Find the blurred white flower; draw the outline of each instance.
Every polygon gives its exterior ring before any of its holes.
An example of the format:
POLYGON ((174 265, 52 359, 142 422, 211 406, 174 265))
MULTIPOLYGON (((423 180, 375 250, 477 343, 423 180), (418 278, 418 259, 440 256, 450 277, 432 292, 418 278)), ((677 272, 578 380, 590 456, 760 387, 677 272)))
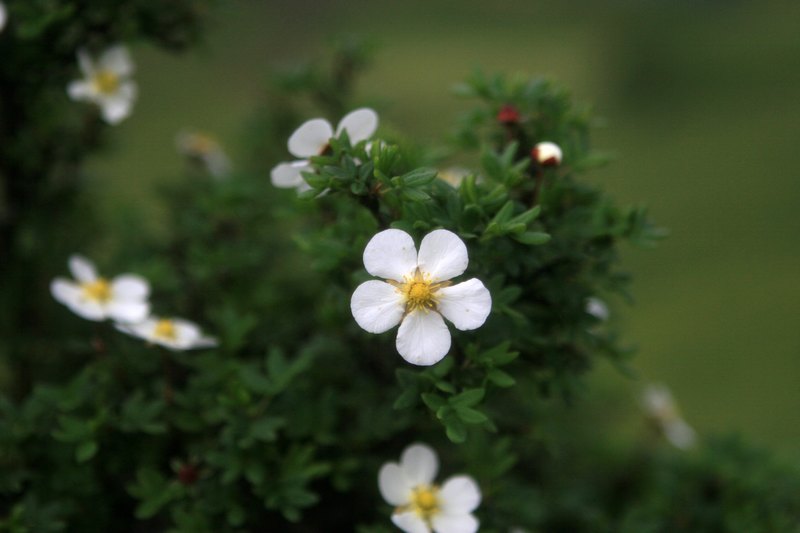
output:
POLYGON ((409 363, 425 366, 435 364, 449 352, 452 337, 442 317, 447 318, 458 330, 471 330, 480 327, 486 320, 491 310, 491 295, 482 282, 475 278, 453 285, 449 280, 464 273, 468 264, 467 248, 458 236, 447 230, 436 230, 423 237, 418 254, 411 236, 402 230, 388 229, 377 234, 371 239, 364 250, 363 261, 368 274, 386 279, 366 281, 357 287, 351 298, 351 311, 359 326, 371 333, 382 333, 400 324, 396 340, 398 353, 409 363))
POLYGON ((160 345, 172 350, 179 351, 200 348, 217 347, 217 340, 212 337, 204 336, 199 326, 192 322, 178 318, 163 318, 151 316, 142 321, 134 324, 116 324, 116 328, 120 331, 143 339, 151 343, 160 345))
POLYGON ((73 100, 91 102, 99 106, 104 120, 110 124, 117 124, 129 115, 137 95, 137 85, 133 80, 129 79, 135 69, 129 53, 123 45, 118 45, 105 50, 95 64, 85 50, 79 50, 77 54, 79 65, 85 79, 71 81, 67 88, 68 94, 73 100))
POLYGON ((343 131, 347 131, 348 137, 353 144, 366 140, 372 136, 378 127, 378 114, 370 108, 360 108, 351 112, 341 119, 335 131, 332 126, 327 120, 319 118, 306 121, 292 134, 288 141, 288 151, 293 155, 302 159, 291 162, 284 162, 277 165, 271 170, 271 181, 274 186, 282 188, 296 188, 300 192, 311 188, 302 177, 302 172, 311 169, 309 157, 322 155, 328 150, 330 139, 339 136, 343 131))
POLYGON ((680 449, 688 449, 694 445, 696 438, 695 432, 683 419, 670 391, 666 386, 659 384, 652 384, 645 387, 643 394, 643 405, 648 417, 671 444, 680 449))
POLYGON ((79 255, 74 255, 69 258, 69 268, 76 282, 58 277, 50 285, 51 293, 55 299, 83 318, 95 321, 101 321, 107 318, 120 322, 136 322, 145 318, 149 312, 148 298, 150 290, 148 282, 139 276, 132 274, 125 274, 117 276, 110 281, 98 275, 94 265, 87 259, 79 255))
POLYGON ((195 131, 181 131, 176 138, 176 143, 178 151, 192 161, 200 163, 213 177, 220 179, 227 177, 230 173, 231 169, 231 163, 218 141, 209 135, 195 131))
POLYGON ((608 307, 604 301, 595 297, 591 297, 586 299, 585 308, 585 312, 601 321, 607 321, 610 315, 608 307))
POLYGON ((438 172, 437 176, 444 181, 453 187, 458 188, 463 180, 470 174, 470 170, 460 167, 449 167, 438 172))
POLYGON ((399 463, 390 462, 383 465, 378 476, 379 489, 385 501, 396 507, 391 518, 392 522, 402 530, 409 533, 475 533, 479 527, 479 521, 471 514, 481 502, 481 493, 477 484, 471 477, 464 475, 455 476, 448 479, 440 486, 433 483, 438 471, 438 459, 434 451, 426 445, 414 444, 404 449, 399 463))
POLYGON ((0 31, 1 33, 4 28, 7 20, 7 10, 3 2, 0 1, 0 31))
POLYGON ((562 158, 562 152, 560 148, 557 144, 550 142, 540 142, 535 145, 531 153, 533 159, 541 166, 557 166, 561 164, 562 158))

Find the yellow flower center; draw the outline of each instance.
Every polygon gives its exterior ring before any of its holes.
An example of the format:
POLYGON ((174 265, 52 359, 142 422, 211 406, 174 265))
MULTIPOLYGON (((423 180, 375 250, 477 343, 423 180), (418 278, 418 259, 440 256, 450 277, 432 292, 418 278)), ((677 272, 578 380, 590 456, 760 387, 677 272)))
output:
POLYGON ((109 95, 114 94, 118 90, 120 83, 120 77, 115 73, 106 69, 97 71, 92 77, 92 84, 95 90, 102 95, 109 95))
POLYGON ((189 153, 201 156, 206 155, 217 149, 217 144, 214 139, 206 135, 198 133, 195 133, 190 136, 186 145, 189 153))
POLYGON ((106 303, 111 299, 112 293, 111 287, 107 280, 103 278, 99 278, 94 281, 81 284, 82 295, 89 300, 101 303, 106 303))
POLYGON ((433 283, 428 279, 417 269, 412 278, 406 278, 405 283, 395 285, 397 289, 405 298, 405 308, 406 314, 419 309, 426 310, 435 310, 437 305, 436 292, 442 287, 449 285, 450 282, 433 283))
POLYGON ((439 488, 434 485, 420 485, 413 489, 411 498, 410 507, 419 517, 426 521, 430 520, 434 516, 439 513, 440 509, 439 492, 439 488))
POLYGON ((153 331, 154 337, 169 341, 173 341, 177 339, 177 332, 173 320, 164 319, 157 321, 153 331))

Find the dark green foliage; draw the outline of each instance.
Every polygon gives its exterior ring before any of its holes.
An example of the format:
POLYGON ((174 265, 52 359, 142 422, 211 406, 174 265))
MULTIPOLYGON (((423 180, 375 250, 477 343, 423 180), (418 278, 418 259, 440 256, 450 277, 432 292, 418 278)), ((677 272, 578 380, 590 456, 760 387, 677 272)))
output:
POLYGON ((369 55, 349 40, 335 48, 332 68, 306 67, 282 78, 250 130, 254 154, 249 167, 224 181, 186 179, 160 192, 170 214, 168 236, 157 242, 133 241, 110 266, 139 273, 151 280, 155 312, 192 318, 220 340, 218 349, 172 353, 72 316, 49 297, 46 286, 71 253, 101 237, 71 201, 57 201, 58 210, 47 212, 55 190, 72 199, 80 188, 80 161, 103 138, 97 119, 63 97, 63 86, 74 74, 74 47, 145 37, 178 48, 194 40, 202 2, 153 7, 147 2, 87 5, 88 18, 69 3, 43 13, 54 2, 14 2, 10 35, 43 46, 49 39, 62 44, 52 57, 4 48, 13 57, 2 69, 3 126, 41 134, 35 147, 0 142, 2 179, 31 216, 8 219, 4 271, 17 288, 2 295, 3 310, 16 317, 2 331, 3 392, 0 402, 0 531, 165 531, 188 532, 261 531, 389 531, 390 506, 382 502, 375 482, 379 468, 412 442, 427 442, 439 451, 444 476, 465 472, 477 479, 484 497, 478 512, 484 531, 505 532, 514 527, 550 532, 661 531, 793 531, 800 516, 800 473, 734 440, 717 441, 686 454, 641 442, 620 451, 604 443, 602 419, 577 432, 557 418, 566 400, 577 399, 585 375, 602 357, 625 369, 629 357, 609 325, 586 311, 587 298, 626 296, 628 276, 617 267, 621 242, 649 245, 661 235, 640 208, 619 208, 582 174, 598 162, 589 145, 589 114, 553 83, 476 75, 459 91, 481 100, 456 132, 458 147, 472 150, 478 162, 455 187, 441 179, 443 151, 390 140, 352 144, 345 134, 334 140, 305 176, 312 189, 300 195, 269 188, 267 171, 286 155, 286 137, 304 120, 320 112, 334 122, 353 107, 350 88, 369 55), (469 277, 481 279, 492 293, 493 312, 480 330, 454 330, 449 356, 430 368, 413 367, 402 360, 394 348, 395 331, 373 336, 356 326, 348 305, 355 286, 369 278, 362 264, 363 247, 378 230, 400 227, 418 239, 437 227, 458 233, 470 251, 469 277), (4 67, 18 61, 43 66, 18 118, 5 112, 27 82, 4 67), (529 158, 535 142, 554 141, 564 148, 564 165, 542 168, 529 158), (513 106, 520 120, 500 123, 495 116, 503 106, 513 106), (34 118, 40 104, 53 111, 34 118))

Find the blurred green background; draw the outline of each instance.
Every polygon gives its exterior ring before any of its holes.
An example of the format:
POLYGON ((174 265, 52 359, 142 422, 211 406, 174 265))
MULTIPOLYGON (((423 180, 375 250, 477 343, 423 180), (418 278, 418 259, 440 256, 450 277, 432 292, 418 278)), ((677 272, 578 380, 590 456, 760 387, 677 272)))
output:
MULTIPOLYGON (((471 106, 449 91, 473 69, 553 77, 571 89, 577 100, 592 104, 599 119, 593 146, 618 156, 610 166, 588 174, 622 203, 645 203, 657 223, 670 229, 672 235, 655 250, 626 249, 624 266, 634 274, 634 306, 612 301, 614 319, 628 342, 637 347, 634 381, 607 367, 592 375, 589 392, 596 402, 609 402, 630 419, 640 386, 651 380, 670 385, 687 419, 700 433, 736 431, 791 456, 800 457, 800 218, 800 172, 795 171, 800 120, 800 2, 662 1, 574 2, 510 0, 480 1, 329 2, 272 0, 223 2, 213 19, 206 47, 187 56, 170 56, 146 47, 134 47, 141 96, 133 115, 117 129, 111 149, 90 162, 89 183, 107 225, 102 234, 108 238, 140 208, 156 214, 142 231, 159 232, 157 185, 182 174, 183 162, 175 151, 175 135, 180 129, 195 128, 216 134, 235 161, 245 157, 245 128, 264 97, 271 70, 323 55, 332 35, 350 31, 371 38, 379 45, 374 66, 357 88, 364 101, 380 110, 383 123, 420 140, 439 140, 448 133, 459 112, 471 106)), ((265 174, 264 190, 272 190, 265 174)))

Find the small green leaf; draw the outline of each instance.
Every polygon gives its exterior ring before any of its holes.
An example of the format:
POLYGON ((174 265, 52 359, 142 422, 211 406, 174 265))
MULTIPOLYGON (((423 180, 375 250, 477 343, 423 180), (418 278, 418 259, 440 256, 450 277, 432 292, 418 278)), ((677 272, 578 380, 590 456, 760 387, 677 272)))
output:
POLYGON ((452 417, 445 422, 445 428, 447 437, 454 443, 462 443, 466 440, 467 434, 466 428, 463 422, 459 418, 452 417))
POLYGON ((451 397, 449 401, 450 405, 457 407, 461 406, 470 407, 479 403, 483 398, 485 394, 485 389, 480 388, 466 390, 455 396, 451 397))
POLYGON ((434 393, 422 393, 421 397, 423 401, 431 410, 435 411, 437 410, 446 404, 445 400, 440 396, 434 393))
POLYGON ((480 424, 488 421, 488 417, 483 413, 477 410, 468 407, 458 406, 455 411, 459 418, 464 422, 470 424, 480 424))
POLYGON ((548 242, 551 238, 550 234, 539 232, 525 232, 520 234, 512 234, 512 238, 516 240, 521 243, 528 245, 540 245, 548 242))
POLYGON ((87 461, 94 457, 98 450, 98 446, 97 442, 93 440, 81 442, 77 447, 75 453, 75 457, 78 463, 82 463, 87 461))
POLYGON ((487 374, 487 378, 493 383, 498 386, 504 388, 513 386, 516 382, 513 377, 506 372, 502 370, 498 369, 493 369, 487 374))

